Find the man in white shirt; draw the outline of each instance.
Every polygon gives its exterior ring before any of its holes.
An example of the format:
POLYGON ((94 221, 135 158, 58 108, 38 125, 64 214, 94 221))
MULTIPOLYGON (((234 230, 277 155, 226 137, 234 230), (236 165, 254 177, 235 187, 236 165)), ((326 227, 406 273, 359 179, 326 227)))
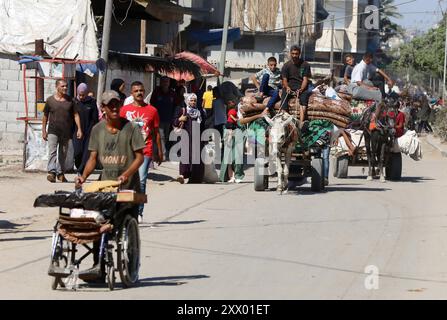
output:
POLYGON ((373 56, 371 53, 367 53, 363 56, 363 60, 355 66, 352 72, 350 85, 348 87, 348 92, 352 94, 353 98, 357 99, 366 100, 374 100, 378 102, 382 102, 382 95, 379 89, 373 85, 371 81, 368 80, 368 78, 376 73, 378 73, 384 77, 387 81, 387 83, 390 87, 394 87, 394 81, 383 71, 378 68, 372 64, 373 56))

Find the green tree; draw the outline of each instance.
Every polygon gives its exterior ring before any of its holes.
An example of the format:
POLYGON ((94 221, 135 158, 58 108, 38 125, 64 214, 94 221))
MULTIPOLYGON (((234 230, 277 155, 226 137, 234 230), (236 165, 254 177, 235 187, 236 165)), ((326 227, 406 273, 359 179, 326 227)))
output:
POLYGON ((401 46, 399 49, 398 59, 394 61, 394 67, 407 68, 410 66, 416 70, 416 71, 429 73, 439 77, 443 74, 444 51, 445 39, 445 19, 436 27, 430 30, 425 34, 415 38, 411 41, 401 46))
POLYGON ((380 30, 381 43, 385 43, 391 38, 395 36, 403 34, 403 29, 397 24, 391 21, 392 18, 397 19, 401 18, 402 16, 398 11, 397 7, 394 4, 394 0, 382 0, 380 3, 380 30))

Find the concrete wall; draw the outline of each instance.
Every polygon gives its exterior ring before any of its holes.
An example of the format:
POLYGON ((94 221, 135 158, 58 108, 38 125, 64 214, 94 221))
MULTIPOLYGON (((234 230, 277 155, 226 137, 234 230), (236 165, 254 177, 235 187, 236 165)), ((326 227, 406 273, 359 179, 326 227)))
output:
POLYGON ((153 83, 153 73, 145 73, 125 70, 121 69, 118 65, 112 64, 107 72, 106 85, 106 89, 109 90, 111 81, 116 78, 122 78, 125 82, 125 92, 126 96, 130 96, 130 87, 131 83, 135 81, 139 81, 143 83, 146 91, 146 95, 152 91, 153 83))
MULTIPOLYGON (((0 152, 4 153, 13 152, 18 152, 23 150, 24 131, 24 121, 16 121, 16 118, 25 116, 25 99, 23 85, 23 74, 15 56, 0 55, 0 152)), ((29 110, 29 116, 34 117, 35 103, 35 80, 29 79, 27 83, 29 110)), ((47 81, 45 83, 45 98, 49 97, 54 91, 55 81, 47 81)), ((27 76, 34 76, 34 70, 27 70, 27 76)))
MULTIPOLYGON (((192 18, 208 23, 218 25, 223 25, 224 20, 225 6, 225 1, 219 0, 190 0, 191 4, 191 7, 196 8, 208 9, 212 8, 215 10, 210 14, 204 14, 196 15, 192 18)), ((179 0, 179 4, 183 5, 181 4, 182 0, 179 0)), ((186 6, 186 0, 185 3, 186 6)))
MULTIPOLYGON (((334 50, 345 53, 363 53, 367 51, 368 33, 364 30, 364 26, 360 25, 362 20, 358 14, 363 13, 369 1, 364 0, 356 0, 348 1, 332 0, 330 1, 326 1, 325 6, 329 13, 334 15, 336 19, 342 17, 347 17, 344 19, 336 20, 334 26, 335 24, 334 50)), ((316 41, 316 52, 326 52, 330 51, 331 37, 331 22, 327 20, 324 24, 324 28, 322 37, 316 41)))
MULTIPOLYGON (((110 50, 114 51, 132 53, 140 53, 140 42, 141 20, 128 19, 121 25, 116 22, 115 19, 112 19, 112 24, 110 42, 110 50)), ((178 23, 168 23, 153 21, 147 21, 147 27, 146 44, 159 44, 163 45, 173 40, 178 34, 178 23)))
MULTIPOLYGON (((228 44, 225 67, 232 68, 257 69, 264 68, 267 63, 267 59, 272 56, 276 57, 281 62, 280 56, 285 48, 285 36, 278 36, 274 35, 270 36, 258 35, 255 38, 254 50, 236 50, 233 43, 228 44)), ((204 49, 207 54, 207 60, 211 63, 215 64, 219 62, 221 53, 220 46, 211 46, 204 49)))

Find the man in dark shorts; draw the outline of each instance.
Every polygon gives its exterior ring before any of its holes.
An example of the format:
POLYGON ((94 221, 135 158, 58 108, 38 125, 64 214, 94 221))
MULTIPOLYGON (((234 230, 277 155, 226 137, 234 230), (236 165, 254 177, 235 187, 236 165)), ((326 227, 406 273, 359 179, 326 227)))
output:
POLYGON ((42 119, 42 138, 48 142, 49 151, 48 170, 47 180, 52 183, 56 183, 56 178, 62 182, 67 182, 65 175, 65 166, 68 150, 68 144, 73 134, 73 118, 78 128, 76 135, 76 139, 81 139, 83 135, 77 105, 71 97, 67 96, 67 82, 64 80, 56 80, 56 93, 47 99, 44 109, 44 115, 42 119), (48 132, 47 129, 47 122, 48 124, 48 132))
POLYGON ((291 60, 284 64, 281 71, 281 75, 283 84, 283 88, 281 104, 281 110, 288 110, 288 103, 293 94, 296 93, 299 97, 299 101, 301 106, 300 113, 300 121, 302 125, 304 121, 311 92, 308 91, 309 78, 311 77, 311 69, 309 64, 300 58, 301 50, 297 45, 293 45, 290 50, 290 56, 291 60))

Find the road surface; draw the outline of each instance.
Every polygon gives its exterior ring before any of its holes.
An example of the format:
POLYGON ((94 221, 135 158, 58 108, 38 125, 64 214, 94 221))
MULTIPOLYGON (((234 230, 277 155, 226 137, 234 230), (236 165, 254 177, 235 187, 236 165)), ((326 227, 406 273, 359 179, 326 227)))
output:
MULTIPOLYGON (((169 181, 177 174, 175 166, 166 164, 154 171, 148 187, 150 201, 145 210, 145 222, 141 224, 142 258, 139 284, 136 288, 123 289, 120 285, 111 293, 106 286, 88 286, 82 282, 78 291, 51 290, 48 270, 52 227, 57 216, 57 210, 46 208, 33 209, 32 204, 37 195, 61 189, 72 190, 73 184, 48 184, 44 174, 23 173, 16 168, 0 169, 0 299, 271 299, 447 299, 447 159, 441 157, 438 151, 424 144, 424 159, 418 163, 404 156, 403 180, 399 182, 367 182, 360 168, 350 170, 350 178, 341 180, 333 178, 325 194, 315 194, 310 191, 309 184, 280 197, 275 191, 255 193, 253 189, 253 173, 250 169, 243 184, 183 185, 169 181)), ((83 267, 90 267, 90 260, 83 267)), ((271 187, 276 184, 271 178, 271 187)))

